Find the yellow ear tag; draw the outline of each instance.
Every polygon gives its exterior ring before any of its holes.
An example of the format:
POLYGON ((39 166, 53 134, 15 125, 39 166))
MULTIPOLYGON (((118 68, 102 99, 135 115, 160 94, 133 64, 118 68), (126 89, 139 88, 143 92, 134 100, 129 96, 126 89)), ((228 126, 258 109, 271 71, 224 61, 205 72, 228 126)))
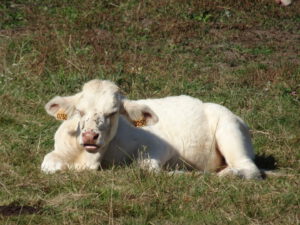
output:
POLYGON ((136 127, 142 127, 146 126, 146 121, 143 117, 143 119, 133 121, 133 125, 136 127))
POLYGON ((66 114, 64 109, 59 109, 59 110, 56 115, 56 119, 59 120, 67 120, 68 118, 67 114, 66 114))

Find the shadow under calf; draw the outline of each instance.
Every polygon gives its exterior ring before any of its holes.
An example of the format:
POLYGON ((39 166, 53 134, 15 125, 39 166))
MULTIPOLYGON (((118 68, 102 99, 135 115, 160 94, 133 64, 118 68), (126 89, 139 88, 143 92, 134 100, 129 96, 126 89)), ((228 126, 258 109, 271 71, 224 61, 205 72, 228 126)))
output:
POLYGON ((272 155, 268 155, 268 156, 264 154, 259 154, 255 155, 255 163, 260 170, 261 170, 262 176, 264 178, 266 178, 268 176, 267 173, 269 171, 275 170, 279 167, 277 167, 277 163, 275 159, 272 155))

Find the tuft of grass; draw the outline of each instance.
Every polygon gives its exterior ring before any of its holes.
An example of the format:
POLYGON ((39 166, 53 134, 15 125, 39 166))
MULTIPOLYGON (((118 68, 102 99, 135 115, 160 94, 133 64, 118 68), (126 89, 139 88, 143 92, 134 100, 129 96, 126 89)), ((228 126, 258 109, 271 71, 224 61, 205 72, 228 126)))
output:
POLYGON ((291 7, 278 7, 272 0, 250 1, 219 0, 215 1, 139 1, 135 0, 115 1, 52 1, 19 0, 15 1, 5 1, 0 7, 0 221, 4 224, 295 224, 299 223, 300 121, 299 117, 300 99, 300 62, 299 27, 300 1, 295 1, 291 7), (117 83, 127 96, 134 99, 186 94, 208 101, 223 104, 242 117, 250 126, 257 155, 256 162, 261 168, 278 170, 277 176, 271 176, 262 181, 247 181, 230 178, 221 179, 212 174, 187 173, 182 175, 150 174, 139 169, 135 164, 124 167, 114 167, 99 171, 88 171, 77 173, 70 171, 49 175, 40 173, 40 165, 44 155, 53 149, 53 135, 60 124, 46 115, 43 108, 46 102, 55 95, 68 95, 79 91, 83 83, 93 78, 110 79, 117 83))

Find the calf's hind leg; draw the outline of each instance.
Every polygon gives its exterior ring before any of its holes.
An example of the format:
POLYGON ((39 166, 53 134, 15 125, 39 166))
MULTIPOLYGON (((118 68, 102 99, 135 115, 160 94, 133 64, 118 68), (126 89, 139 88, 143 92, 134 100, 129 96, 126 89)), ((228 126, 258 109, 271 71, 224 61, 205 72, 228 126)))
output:
POLYGON ((219 176, 231 175, 235 175, 247 179, 261 179, 261 175, 260 171, 255 164, 253 160, 254 158, 254 152, 251 141, 250 135, 247 127, 241 119, 237 118, 230 118, 232 119, 220 122, 216 132, 216 141, 219 149, 221 153, 224 157, 228 167, 223 170, 219 172, 219 176))

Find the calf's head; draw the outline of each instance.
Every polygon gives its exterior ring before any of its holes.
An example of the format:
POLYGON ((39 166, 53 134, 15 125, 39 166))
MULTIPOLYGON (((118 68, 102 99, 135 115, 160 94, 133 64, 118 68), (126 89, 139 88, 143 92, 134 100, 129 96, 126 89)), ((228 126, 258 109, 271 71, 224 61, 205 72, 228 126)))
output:
POLYGON ((83 86, 82 91, 72 96, 62 97, 58 96, 49 101, 46 105, 45 108, 48 113, 58 119, 63 119, 70 120, 74 119, 78 120, 77 133, 77 139, 79 144, 86 150, 90 152, 101 152, 105 151, 106 147, 116 134, 120 115, 122 114, 130 121, 142 120, 146 121, 146 125, 155 124, 158 120, 158 118, 154 112, 148 107, 126 99, 121 94, 118 87, 113 82, 102 80, 93 80, 88 82, 83 86))

